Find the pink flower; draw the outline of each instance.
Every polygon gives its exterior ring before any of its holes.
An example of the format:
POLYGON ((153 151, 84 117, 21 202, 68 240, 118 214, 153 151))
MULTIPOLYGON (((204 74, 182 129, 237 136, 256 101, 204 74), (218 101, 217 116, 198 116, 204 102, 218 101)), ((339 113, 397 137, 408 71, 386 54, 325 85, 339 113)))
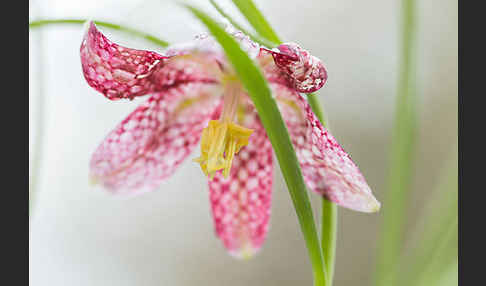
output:
MULTIPOLYGON (((103 141, 92 156, 90 167, 92 176, 112 193, 134 194, 156 189, 162 181, 171 175, 201 141, 201 155, 195 159, 209 178, 210 198, 216 233, 233 256, 249 257, 262 246, 268 229, 271 204, 273 165, 272 147, 252 103, 242 87, 219 45, 209 36, 200 36, 192 43, 171 48, 161 55, 154 52, 131 49, 117 45, 101 34, 93 23, 89 24, 80 49, 83 72, 88 84, 111 100, 127 99, 150 94, 149 98, 117 126, 103 141)), ((322 62, 294 43, 283 44, 272 50, 253 43, 242 32, 230 31, 252 58, 259 64, 273 91, 274 96, 285 120, 309 189, 344 207, 363 212, 375 212, 380 207, 360 171, 336 140, 319 122, 301 93, 313 92, 322 87, 328 77, 322 62)))

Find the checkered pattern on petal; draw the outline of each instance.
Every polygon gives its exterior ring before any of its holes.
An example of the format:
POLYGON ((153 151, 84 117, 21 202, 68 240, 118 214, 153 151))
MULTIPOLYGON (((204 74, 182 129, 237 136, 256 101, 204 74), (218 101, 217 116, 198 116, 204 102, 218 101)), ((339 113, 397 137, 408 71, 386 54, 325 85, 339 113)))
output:
POLYGON ((239 151, 235 156, 229 178, 225 180, 221 173, 217 173, 213 179, 209 181, 211 209, 214 221, 215 232, 231 255, 238 258, 248 258, 257 252, 264 242, 268 230, 271 208, 273 166, 272 147, 260 122, 254 110, 249 110, 245 118, 244 127, 253 128, 254 132, 250 137, 250 143, 239 151))
POLYGON ((160 55, 154 52, 127 48, 114 43, 105 37, 96 27, 93 22, 90 22, 80 48, 81 62, 84 76, 88 84, 100 92, 111 101, 126 98, 131 99, 137 96, 142 96, 154 92, 161 91, 173 86, 191 82, 216 82, 216 76, 219 70, 216 56, 210 50, 199 51, 196 44, 189 50, 170 49, 167 56, 160 55))
POLYGON ((373 195, 364 177, 356 165, 327 129, 323 127, 305 99, 296 92, 282 85, 274 84, 272 86, 280 109, 285 120, 302 169, 307 186, 313 191, 323 195, 333 202, 344 207, 363 212, 374 212, 380 208, 380 204, 373 195))
POLYGON ((215 94, 216 87, 212 85, 199 83, 192 83, 175 87, 163 92, 156 93, 134 111, 111 132, 98 147, 91 159, 90 166, 92 176, 99 181, 111 192, 134 194, 155 189, 161 181, 171 175, 175 170, 197 145, 203 129, 221 105, 221 98, 215 94))
POLYGON ((306 93, 311 93, 321 88, 327 80, 327 72, 322 62, 317 58, 311 55, 308 51, 303 49, 298 45, 294 43, 284 43, 273 49, 261 48, 259 58, 265 58, 267 54, 271 54, 274 60, 275 68, 264 66, 264 71, 266 71, 267 77, 272 83, 276 80, 280 81, 285 78, 288 82, 288 85, 299 92, 306 93))

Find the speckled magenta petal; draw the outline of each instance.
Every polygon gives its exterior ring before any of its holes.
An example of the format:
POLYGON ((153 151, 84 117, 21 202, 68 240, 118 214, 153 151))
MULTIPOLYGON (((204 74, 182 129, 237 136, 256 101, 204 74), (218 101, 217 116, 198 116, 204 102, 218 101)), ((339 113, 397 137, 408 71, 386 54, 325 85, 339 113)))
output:
POLYGON ((111 192, 118 193, 134 194, 155 189, 166 178, 172 174, 175 170, 197 145, 203 129, 221 104, 221 97, 214 94, 220 90, 211 84, 193 83, 175 87, 163 92, 156 93, 134 111, 111 132, 98 147, 91 159, 90 166, 91 176, 111 192))
POLYGON ((152 72, 157 69, 165 57, 153 52, 132 49, 120 46, 110 41, 98 30, 93 22, 89 22, 80 50, 81 60, 83 72, 88 84, 112 100, 124 98, 132 98, 136 96, 144 95, 154 90, 154 85, 152 81, 148 79, 152 72))
MULTIPOLYGON (((311 93, 321 88, 327 80, 327 72, 324 66, 320 60, 312 55, 307 51, 303 49, 295 43, 285 43, 280 45, 275 49, 262 48, 259 57, 263 58, 269 53, 273 56, 274 62, 276 66, 287 78, 293 88, 299 92, 306 93, 311 93)), ((270 69, 263 67, 264 71, 267 70, 267 74, 271 71, 275 74, 275 70, 270 67, 270 69)), ((276 74, 275 79, 280 78, 280 74, 276 74)), ((271 77, 269 80, 273 81, 271 77)))
POLYGON ((90 22, 81 45, 80 51, 83 73, 88 84, 112 100, 126 98, 130 99, 150 93, 164 90, 175 85, 193 82, 216 82, 216 76, 220 73, 215 53, 208 50, 198 49, 198 41, 194 41, 190 49, 182 49, 172 48, 168 50, 167 55, 160 55, 154 52, 126 48, 110 41, 97 29, 93 22, 90 22))
POLYGON ((209 181, 210 199, 215 228, 215 232, 231 255, 238 258, 249 258, 258 251, 264 242, 268 230, 271 208, 273 165, 272 148, 264 129, 254 113, 248 116, 244 126, 255 130, 251 136, 249 144, 241 149, 234 159, 229 179, 224 179, 221 173, 217 173, 213 179, 209 181))
POLYGON ((309 189, 323 195, 328 199, 344 207, 363 212, 374 212, 379 210, 380 204, 373 195, 364 177, 356 165, 327 129, 323 127, 304 98, 294 91, 282 85, 273 84, 272 86, 280 109, 285 120, 303 172, 304 178, 309 189))

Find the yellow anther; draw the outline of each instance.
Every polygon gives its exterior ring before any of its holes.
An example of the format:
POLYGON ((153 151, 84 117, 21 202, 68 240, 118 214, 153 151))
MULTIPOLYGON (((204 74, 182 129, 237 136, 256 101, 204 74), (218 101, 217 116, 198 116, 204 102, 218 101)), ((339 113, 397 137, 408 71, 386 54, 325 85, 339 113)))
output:
POLYGON ((201 156, 193 160, 198 163, 199 163, 206 176, 213 178, 217 170, 223 170, 223 176, 227 178, 230 172, 233 159, 235 154, 244 146, 248 144, 248 140, 253 131, 253 130, 243 127, 231 122, 222 122, 218 120, 211 120, 206 128, 202 131, 201 146, 201 156))

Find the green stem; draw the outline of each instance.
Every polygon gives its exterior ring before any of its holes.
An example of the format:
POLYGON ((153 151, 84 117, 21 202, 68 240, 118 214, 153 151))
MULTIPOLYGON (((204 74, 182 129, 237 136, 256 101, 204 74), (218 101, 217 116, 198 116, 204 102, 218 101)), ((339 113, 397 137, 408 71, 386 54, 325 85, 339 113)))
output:
POLYGON ((336 250, 337 228, 338 217, 337 214, 337 205, 330 201, 322 197, 322 214, 321 225, 322 229, 321 236, 321 247, 322 247, 325 264, 327 267, 327 285, 332 285, 334 274, 335 256, 336 250))
POLYGON ((325 118, 324 111, 319 102, 316 94, 312 93, 311 94, 307 94, 307 100, 312 109, 312 110, 318 118, 323 126, 327 128, 327 123, 325 118))
POLYGON ((403 229, 405 222, 404 215, 408 192, 410 188, 415 130, 416 111, 414 66, 415 14, 415 0, 402 0, 402 38, 400 72, 398 83, 395 125, 393 129, 388 182, 389 186, 386 194, 383 212, 383 222, 375 276, 375 282, 376 286, 395 285, 396 276, 393 272, 393 266, 397 264, 403 242, 403 229))
MULTIPOLYGON (((103 21, 94 21, 95 24, 101 26, 121 31, 126 32, 134 36, 140 37, 162 47, 168 47, 169 43, 159 38, 141 31, 124 26, 103 21)), ((82 24, 86 23, 87 19, 44 19, 40 20, 33 21, 29 23, 29 28, 35 28, 47 25, 58 24, 82 24)))
MULTIPOLYGON (((338 218, 337 213, 337 205, 331 202, 323 197, 322 200, 321 237, 321 245, 323 253, 323 257, 327 268, 326 271, 327 285, 332 285, 333 278, 334 274, 335 256, 336 251, 337 231, 338 218)), ((323 110, 315 94, 307 94, 309 104, 321 123, 326 127, 327 124, 323 110)))

